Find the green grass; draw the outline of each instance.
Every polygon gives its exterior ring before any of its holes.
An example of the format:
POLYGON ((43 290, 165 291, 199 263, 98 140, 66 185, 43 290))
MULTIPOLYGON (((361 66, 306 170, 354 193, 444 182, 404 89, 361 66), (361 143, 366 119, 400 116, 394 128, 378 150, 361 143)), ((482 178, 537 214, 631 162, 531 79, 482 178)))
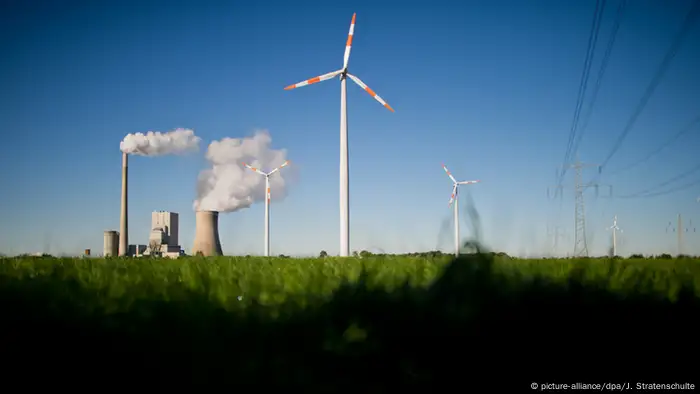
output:
POLYGON ((484 254, 467 256, 455 261, 448 257, 378 256, 342 259, 236 258, 124 259, 0 258, 0 308, 3 314, 3 338, 15 338, 2 350, 18 358, 40 355, 53 361, 54 369, 62 365, 59 355, 78 357, 81 361, 70 366, 90 376, 105 379, 127 364, 130 375, 122 381, 156 381, 182 387, 255 385, 256 389, 273 388, 297 389, 304 392, 393 392, 400 389, 459 382, 466 370, 529 371, 530 376, 581 362, 580 353, 560 351, 568 347, 596 352, 596 365, 617 365, 624 359, 654 365, 674 366, 673 352, 693 348, 700 322, 700 259, 562 259, 526 260, 484 254), (559 356, 534 363, 532 354, 553 354, 559 349, 559 356), (640 358, 636 353, 647 355, 663 350, 663 360, 640 358))

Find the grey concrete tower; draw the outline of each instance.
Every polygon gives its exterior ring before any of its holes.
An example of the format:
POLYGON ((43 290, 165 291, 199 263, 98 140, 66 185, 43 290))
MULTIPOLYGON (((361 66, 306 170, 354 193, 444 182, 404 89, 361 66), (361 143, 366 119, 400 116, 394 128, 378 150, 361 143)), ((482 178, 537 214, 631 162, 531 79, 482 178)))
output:
POLYGON ((118 256, 126 256, 128 253, 128 203, 127 199, 128 191, 128 157, 127 153, 122 153, 122 178, 121 201, 120 222, 119 245, 118 256))
POLYGON ((194 243, 192 251, 192 255, 197 255, 199 251, 203 256, 221 256, 223 254, 219 238, 218 227, 218 218, 219 212, 213 211, 196 211, 196 226, 194 243))

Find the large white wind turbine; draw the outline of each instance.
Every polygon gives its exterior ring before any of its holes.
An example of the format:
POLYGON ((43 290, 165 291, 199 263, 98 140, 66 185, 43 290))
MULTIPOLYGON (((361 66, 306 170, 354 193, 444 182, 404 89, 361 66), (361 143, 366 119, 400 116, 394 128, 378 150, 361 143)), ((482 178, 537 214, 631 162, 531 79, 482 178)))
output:
POLYGON ((266 173, 257 168, 251 166, 245 163, 242 164, 247 168, 265 177, 265 189, 266 193, 265 200, 265 219, 264 232, 265 230, 264 239, 264 255, 268 257, 270 252, 269 233, 269 215, 270 193, 270 186, 269 177, 280 170, 285 167, 289 164, 289 159, 280 166, 274 169, 268 173, 266 173))
POLYGON ((453 188, 451 197, 449 201, 448 206, 449 208, 454 202, 454 220, 455 232, 454 236, 455 248, 455 255, 459 256, 460 249, 459 228, 458 194, 459 185, 463 185, 472 184, 480 182, 479 180, 465 181, 457 181, 443 163, 443 168, 453 183, 453 188))
POLYGON ((612 231, 612 257, 618 256, 617 255, 617 237, 616 235, 618 230, 621 234, 623 232, 617 225, 617 216, 615 215, 613 219, 613 225, 607 228, 612 231))
POLYGON ((340 256, 345 257, 349 256, 350 252, 349 239, 349 175, 348 152, 347 110, 346 101, 346 80, 349 78, 362 88, 386 108, 393 112, 395 111, 379 96, 356 76, 348 73, 348 62, 351 50, 351 46, 353 38, 356 14, 353 14, 345 50, 343 68, 338 70, 288 86, 284 90, 288 90, 304 86, 323 81, 339 76, 341 83, 340 132, 340 256))

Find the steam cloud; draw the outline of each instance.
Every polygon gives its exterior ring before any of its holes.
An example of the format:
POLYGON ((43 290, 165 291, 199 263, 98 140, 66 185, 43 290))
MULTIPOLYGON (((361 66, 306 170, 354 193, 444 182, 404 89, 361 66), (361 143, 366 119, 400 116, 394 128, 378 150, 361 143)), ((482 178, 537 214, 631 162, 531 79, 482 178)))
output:
MULTIPOLYGON (((231 138, 225 138, 219 141, 213 141, 209 146, 205 158, 211 163, 212 167, 201 172, 197 182, 197 198, 192 206, 196 210, 208 210, 222 212, 232 212, 249 207, 255 202, 264 201, 265 195, 264 185, 265 177, 242 166, 244 162, 263 171, 268 172, 281 165, 286 161, 286 149, 274 150, 270 148, 271 138, 268 132, 264 130, 259 130, 251 137, 241 139, 231 138)), ((285 188, 287 184, 285 176, 289 179, 289 166, 270 177, 271 199, 281 199, 285 197, 285 188)))
POLYGON ((129 154, 147 156, 156 156, 172 154, 182 154, 198 150, 199 146, 200 138, 194 135, 194 130, 179 128, 166 133, 148 131, 146 134, 140 133, 128 134, 120 144, 121 151, 129 154))

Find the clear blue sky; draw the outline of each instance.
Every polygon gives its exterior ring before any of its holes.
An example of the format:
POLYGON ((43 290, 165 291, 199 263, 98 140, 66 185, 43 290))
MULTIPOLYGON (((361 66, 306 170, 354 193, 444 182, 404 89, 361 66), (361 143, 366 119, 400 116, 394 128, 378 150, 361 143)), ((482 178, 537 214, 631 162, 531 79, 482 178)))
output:
MULTIPOLYGON (((416 2, 281 2, 241 2, 121 1, 5 1, 0 11, 0 125, 3 129, 0 219, 0 252, 43 252, 79 254, 86 247, 102 253, 103 230, 118 229, 120 182, 120 140, 128 133, 191 127, 204 142, 200 153, 186 157, 133 157, 130 162, 130 243, 147 243, 151 210, 180 212, 180 238, 185 250, 191 248, 194 232, 193 202, 197 174, 206 164, 202 154, 210 141, 226 137, 245 137, 258 127, 270 130, 274 148, 286 148, 301 176, 284 201, 271 205, 271 253, 296 255, 338 252, 338 168, 339 84, 337 79, 288 92, 283 87, 340 68, 350 19, 358 12, 350 69, 397 110, 391 114, 353 83, 348 85, 351 179, 351 248, 397 252, 452 248, 451 234, 443 228, 451 215, 447 205, 452 185, 440 167, 443 161, 459 179, 482 179, 483 183, 469 187, 479 213, 484 241, 492 248, 514 254, 546 253, 551 243, 546 231, 559 204, 547 200, 547 187, 554 184, 556 167, 562 163, 573 116, 595 1, 512 1, 416 2)), ((630 0, 590 122, 579 149, 582 162, 603 162, 637 105, 691 5, 691 0, 663 1, 630 0)), ((653 198, 603 200, 586 192, 590 253, 603 254, 610 243, 607 228, 616 213, 623 231, 620 254, 675 252, 675 237, 664 230, 679 212, 700 225, 699 186, 653 198)), ((700 113, 700 25, 695 25, 636 124, 606 168, 612 171, 645 156, 700 113)), ((614 177, 603 174, 600 181, 614 184, 615 194, 630 194, 661 183, 699 164, 700 128, 696 129, 650 160, 614 177)), ((226 254, 262 254, 263 205, 258 205, 220 218, 221 241, 226 254)), ((614 18, 617 1, 608 0, 587 91, 590 96, 614 18)), ((562 253, 572 250, 574 204, 570 187, 565 192, 560 222, 570 236, 562 253)), ((700 254, 700 233, 689 234, 685 245, 700 254)), ((471 235, 465 214, 462 234, 471 235)), ((678 184, 698 179, 696 173, 678 184)), ((586 180, 597 172, 586 169, 586 180)), ((570 171, 565 185, 574 183, 570 171)))

